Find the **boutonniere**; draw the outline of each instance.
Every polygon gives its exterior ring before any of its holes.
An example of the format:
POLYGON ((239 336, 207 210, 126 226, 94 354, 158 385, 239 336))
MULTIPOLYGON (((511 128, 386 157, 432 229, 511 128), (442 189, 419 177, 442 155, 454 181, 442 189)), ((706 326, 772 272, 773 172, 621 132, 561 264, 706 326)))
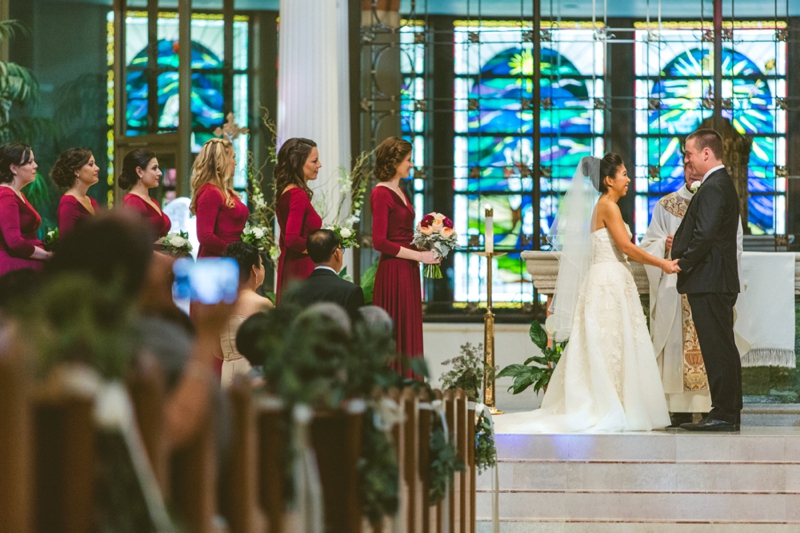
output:
POLYGON ((702 184, 702 181, 694 181, 689 188, 689 190, 692 194, 696 194, 702 184))

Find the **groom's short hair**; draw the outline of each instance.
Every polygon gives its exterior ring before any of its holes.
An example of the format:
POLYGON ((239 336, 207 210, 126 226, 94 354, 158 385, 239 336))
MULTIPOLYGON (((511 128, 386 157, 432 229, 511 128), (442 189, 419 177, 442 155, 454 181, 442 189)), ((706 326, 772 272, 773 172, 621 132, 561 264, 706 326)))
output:
POLYGON ((709 148, 716 158, 721 161, 723 158, 724 149, 721 135, 713 129, 703 128, 695 131, 688 136, 686 141, 693 140, 698 151, 701 151, 706 148, 709 148))

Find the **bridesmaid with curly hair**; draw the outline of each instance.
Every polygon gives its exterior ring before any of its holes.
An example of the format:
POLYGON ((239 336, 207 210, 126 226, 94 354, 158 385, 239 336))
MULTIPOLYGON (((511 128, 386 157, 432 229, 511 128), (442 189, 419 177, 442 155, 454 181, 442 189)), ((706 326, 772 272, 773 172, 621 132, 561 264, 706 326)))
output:
MULTIPOLYGON (((373 304, 384 309, 391 317, 395 323, 398 355, 410 358, 423 356, 423 335, 421 289, 419 263, 432 264, 440 263, 432 251, 419 251, 412 245, 415 213, 412 205, 400 187, 400 180, 408 178, 412 163, 412 146, 408 141, 395 137, 389 137, 377 147, 374 173, 379 183, 374 187, 370 198, 372 213, 372 233, 374 249, 381 253, 374 286, 373 304)), ((411 370, 405 370, 405 377, 412 377, 411 370)), ((401 366, 396 365, 395 369, 399 371, 401 366)))
POLYGON ((292 282, 304 280, 313 272, 315 267, 306 250, 306 240, 312 232, 321 228, 322 220, 311 204, 313 193, 307 183, 317 179, 321 166, 316 142, 302 138, 291 138, 282 145, 278 154, 276 167, 274 172, 276 193, 276 214, 280 229, 280 255, 278 267, 277 294, 278 302, 283 291, 292 282))
POLYGON ((84 148, 71 148, 61 154, 50 171, 50 177, 57 186, 63 189, 67 189, 59 201, 58 218, 59 236, 63 237, 72 231, 78 222, 97 214, 99 207, 97 201, 87 194, 89 188, 99 181, 99 168, 96 164, 91 150, 84 148))
POLYGON ((127 154, 124 158, 122 171, 118 179, 119 186, 124 190, 131 190, 123 197, 123 206, 141 214, 144 218, 154 229, 157 237, 161 238, 168 234, 171 228, 171 221, 155 200, 150 197, 149 190, 158 186, 162 175, 157 158, 152 151, 144 149, 135 149, 127 154))
POLYGON ((197 217, 197 237, 200 244, 197 258, 210 257, 221 257, 229 244, 241 241, 241 236, 250 212, 233 187, 233 181, 236 165, 235 153, 232 145, 228 140, 216 138, 208 141, 203 145, 194 163, 191 180, 192 195, 191 210, 197 217))
POLYGON ((35 180, 37 167, 32 148, 27 144, 12 142, 0 147, 0 275, 16 270, 23 269, 42 270, 43 261, 50 257, 51 253, 44 250, 42 243, 36 235, 41 223, 41 218, 37 211, 31 206, 21 189, 35 180))

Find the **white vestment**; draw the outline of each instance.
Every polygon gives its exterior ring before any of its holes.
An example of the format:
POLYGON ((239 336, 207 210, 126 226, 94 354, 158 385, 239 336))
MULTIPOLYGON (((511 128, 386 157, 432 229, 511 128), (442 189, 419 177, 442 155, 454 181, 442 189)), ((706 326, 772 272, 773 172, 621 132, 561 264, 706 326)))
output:
MULTIPOLYGON (((670 412, 697 413, 709 412, 711 408, 711 397, 706 385, 703 390, 688 390, 685 386, 685 365, 684 338, 687 331, 684 324, 681 296, 676 290, 677 274, 666 275, 659 267, 645 266, 650 286, 650 330, 654 351, 657 357, 670 412)), ((667 237, 675 234, 682 221, 684 215, 693 194, 685 186, 676 192, 661 198, 654 208, 651 222, 640 247, 656 257, 670 258, 670 253, 665 250, 667 237)), ((740 221, 737 237, 737 256, 740 261, 743 248, 743 233, 740 221)))

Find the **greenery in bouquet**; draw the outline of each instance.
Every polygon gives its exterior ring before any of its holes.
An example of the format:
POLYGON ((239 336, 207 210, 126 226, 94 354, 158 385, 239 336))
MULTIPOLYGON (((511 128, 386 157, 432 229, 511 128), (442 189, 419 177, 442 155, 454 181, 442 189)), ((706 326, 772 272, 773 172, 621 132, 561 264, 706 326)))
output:
POLYGON ((58 243, 59 237, 59 228, 53 228, 46 231, 43 241, 43 246, 46 251, 53 251, 58 243))
MULTIPOLYGON (((497 369, 486 364, 483 357, 483 345, 480 344, 476 347, 469 342, 460 347, 461 355, 443 362, 443 366, 452 366, 452 368, 443 374, 440 378, 443 390, 453 390, 460 388, 464 390, 468 398, 472 401, 478 401, 481 396, 484 379, 492 379, 497 369)), ((481 472, 496 465, 496 451, 493 427, 489 420, 484 413, 475 412, 475 458, 477 470, 481 472)))
MULTIPOLYGON (((432 212, 424 216, 414 231, 414 237, 411 243, 421 249, 434 251, 437 258, 445 258, 454 250, 458 248, 457 237, 452 220, 441 213, 432 212)), ((442 275, 440 265, 436 264, 432 265, 425 265, 424 274, 426 278, 441 279, 442 275)))
POLYGON ((342 249, 354 248, 358 248, 359 244, 356 235, 356 231, 351 227, 343 226, 329 225, 324 228, 335 232, 339 239, 342 249))
POLYGON ((260 252, 265 252, 269 251, 272 244, 269 237, 269 232, 268 228, 252 225, 247 222, 242 234, 242 241, 249 244, 256 246, 260 252))
POLYGON ((165 236, 157 240, 156 243, 160 245, 164 253, 181 256, 190 254, 193 248, 191 242, 190 242, 188 233, 184 231, 169 233, 165 236))
POLYGON ((502 369, 495 377, 511 377, 515 380, 508 390, 518 395, 532 385, 535 393, 546 389, 555 368, 568 342, 554 343, 550 346, 547 332, 538 321, 533 321, 530 328, 530 337, 533 343, 541 350, 542 356, 534 356, 529 358, 522 364, 512 364, 502 369))

